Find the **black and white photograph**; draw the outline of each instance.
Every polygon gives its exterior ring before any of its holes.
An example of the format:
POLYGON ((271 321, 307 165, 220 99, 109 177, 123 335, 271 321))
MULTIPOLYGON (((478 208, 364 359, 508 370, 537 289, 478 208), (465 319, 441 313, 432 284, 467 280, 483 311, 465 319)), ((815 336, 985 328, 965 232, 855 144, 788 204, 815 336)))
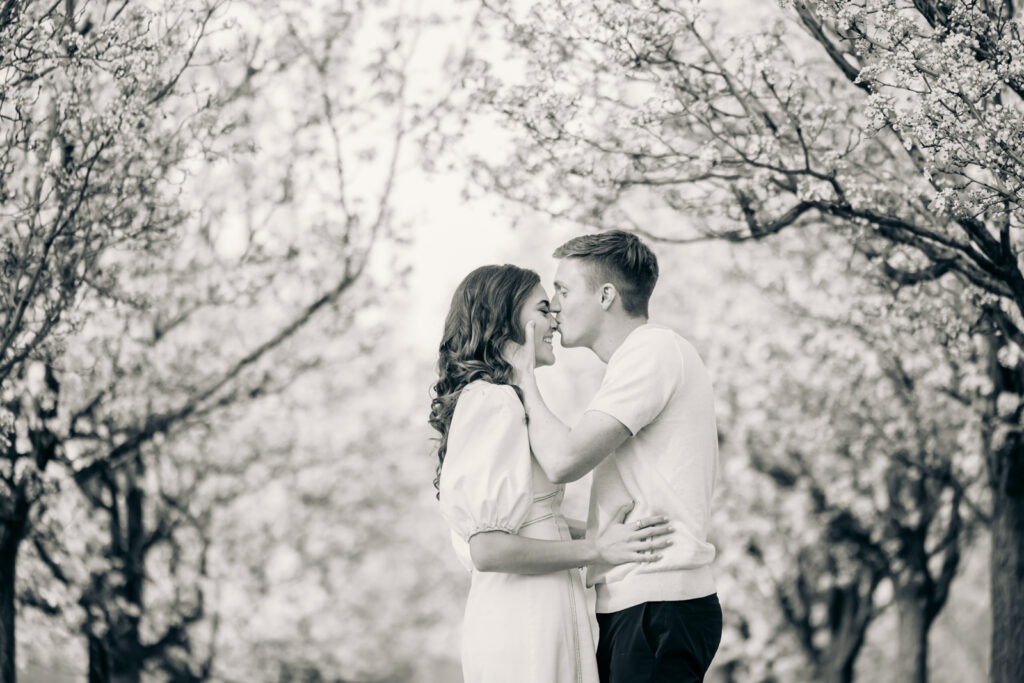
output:
POLYGON ((1018 0, 0 0, 0 683, 1021 683, 1024 679, 1024 4, 1018 0))

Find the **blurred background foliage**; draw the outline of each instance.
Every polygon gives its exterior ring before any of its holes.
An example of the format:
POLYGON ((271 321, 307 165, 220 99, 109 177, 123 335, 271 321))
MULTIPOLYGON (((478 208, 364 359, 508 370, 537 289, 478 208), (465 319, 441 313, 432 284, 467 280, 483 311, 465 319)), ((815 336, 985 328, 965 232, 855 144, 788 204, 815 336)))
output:
MULTIPOLYGON (((536 269, 549 284, 554 246, 582 231, 626 226, 648 239, 663 266, 651 316, 693 340, 715 377, 723 462, 713 535, 727 631, 709 679, 717 681, 1015 681, 1020 672, 1024 557, 1021 313, 1022 46, 1015 2, 784 1, 470 2, 204 0, 11 2, 0 9, 0 680, 458 682, 459 623, 469 579, 454 558, 434 500, 432 434, 426 424, 435 350, 451 290, 477 264, 510 261, 536 269)), ((556 413, 576 420, 600 381, 602 366, 585 351, 563 349, 539 380, 556 413)), ((570 512, 586 514, 586 479, 567 492, 570 512)))

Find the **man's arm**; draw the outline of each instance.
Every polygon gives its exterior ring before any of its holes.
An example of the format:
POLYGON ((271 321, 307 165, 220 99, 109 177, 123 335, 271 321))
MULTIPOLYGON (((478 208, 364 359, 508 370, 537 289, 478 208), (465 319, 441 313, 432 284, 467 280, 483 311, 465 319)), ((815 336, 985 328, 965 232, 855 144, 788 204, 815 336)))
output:
POLYGON ((535 325, 532 321, 526 324, 524 345, 510 344, 505 354, 515 371, 516 381, 522 392, 528 418, 528 429, 531 449, 548 478, 554 483, 565 483, 577 480, 595 467, 631 435, 630 431, 614 417, 598 411, 587 411, 576 426, 571 429, 555 416, 546 405, 537 386, 535 376, 534 334, 535 325))
POLYGON ((519 385, 523 393, 525 407, 528 417, 528 429, 531 448, 538 462, 552 483, 565 483, 578 480, 594 468, 632 435, 617 419, 599 411, 587 411, 576 425, 570 429, 555 416, 546 405, 538 390, 534 374, 530 372, 522 377, 519 385))

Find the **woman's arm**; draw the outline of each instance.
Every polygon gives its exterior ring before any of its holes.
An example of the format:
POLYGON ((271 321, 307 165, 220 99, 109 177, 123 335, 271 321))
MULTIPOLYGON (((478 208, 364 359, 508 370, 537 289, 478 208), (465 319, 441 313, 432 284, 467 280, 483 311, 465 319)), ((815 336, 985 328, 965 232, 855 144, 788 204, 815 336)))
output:
POLYGON ((594 543, 586 540, 556 541, 532 539, 500 531, 478 533, 470 539, 470 551, 474 566, 480 572, 497 572, 521 574, 544 574, 594 563, 597 559, 597 550, 594 543))
POLYGON ((471 537, 469 543, 472 561, 478 571, 523 574, 543 574, 593 564, 619 565, 629 562, 652 562, 661 558, 655 551, 671 545, 671 540, 657 538, 672 532, 665 517, 650 517, 626 525, 622 523, 632 504, 622 507, 615 520, 597 539, 558 541, 532 539, 500 531, 482 532, 471 537))

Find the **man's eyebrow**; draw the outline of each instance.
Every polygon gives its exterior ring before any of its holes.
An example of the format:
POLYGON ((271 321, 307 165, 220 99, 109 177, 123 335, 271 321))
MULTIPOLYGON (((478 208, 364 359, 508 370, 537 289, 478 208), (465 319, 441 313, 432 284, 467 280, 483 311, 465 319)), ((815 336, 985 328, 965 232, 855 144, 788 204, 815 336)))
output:
POLYGON ((553 286, 557 289, 562 289, 562 290, 566 289, 566 288, 563 282, 556 280, 555 280, 553 284, 553 286))

